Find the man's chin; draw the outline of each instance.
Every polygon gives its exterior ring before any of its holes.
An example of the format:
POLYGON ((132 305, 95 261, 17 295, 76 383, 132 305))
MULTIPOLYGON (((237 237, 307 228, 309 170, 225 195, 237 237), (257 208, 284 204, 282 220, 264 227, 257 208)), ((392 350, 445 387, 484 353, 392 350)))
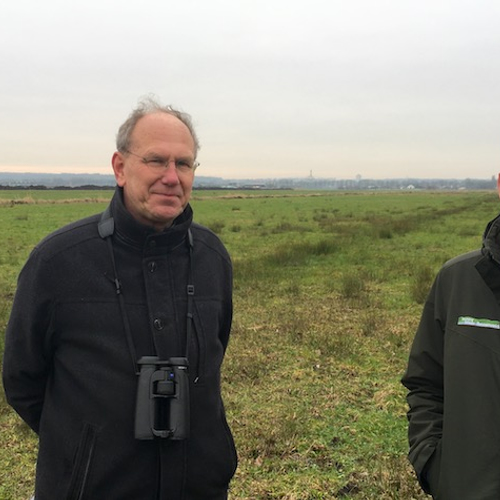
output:
POLYGON ((181 205, 177 207, 169 207, 168 209, 156 211, 155 216, 156 221, 160 224, 166 224, 167 226, 171 225, 174 220, 180 215, 181 215, 184 209, 181 205))

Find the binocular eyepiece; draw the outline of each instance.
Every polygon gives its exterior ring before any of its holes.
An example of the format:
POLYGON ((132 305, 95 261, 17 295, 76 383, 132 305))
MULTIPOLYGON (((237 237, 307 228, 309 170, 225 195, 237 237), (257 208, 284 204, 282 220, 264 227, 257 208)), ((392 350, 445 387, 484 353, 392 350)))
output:
POLYGON ((189 396, 188 359, 183 357, 173 357, 161 362, 157 356, 142 356, 138 362, 140 369, 137 393, 135 423, 135 438, 142 440, 154 439, 154 437, 166 438, 174 440, 181 440, 189 437, 189 423, 190 419, 189 396))

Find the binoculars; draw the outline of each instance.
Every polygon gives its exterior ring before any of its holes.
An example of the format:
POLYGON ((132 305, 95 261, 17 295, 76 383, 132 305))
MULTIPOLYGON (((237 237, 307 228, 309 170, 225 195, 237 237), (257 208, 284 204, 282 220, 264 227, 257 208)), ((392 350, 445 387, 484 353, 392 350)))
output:
POLYGON ((188 365, 187 357, 173 357, 161 362, 158 356, 142 356, 137 363, 140 367, 137 392, 135 423, 135 438, 141 440, 148 440, 157 437, 175 440, 181 440, 189 437, 189 423, 190 419, 188 365))

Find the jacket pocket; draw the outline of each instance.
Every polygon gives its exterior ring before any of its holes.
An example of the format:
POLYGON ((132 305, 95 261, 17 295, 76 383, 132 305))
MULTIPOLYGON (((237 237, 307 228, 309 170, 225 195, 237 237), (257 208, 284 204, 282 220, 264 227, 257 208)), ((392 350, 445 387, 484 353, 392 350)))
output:
POLYGON ((97 434, 97 428, 91 424, 85 423, 81 434, 79 443, 75 457, 73 470, 66 500, 84 500, 85 488, 88 482, 97 434))
POLYGON ((193 375, 198 379, 197 383, 202 384, 209 378, 219 375, 224 355, 224 347, 220 339, 221 331, 221 327, 219 319, 222 314, 221 303, 215 300, 211 301, 199 300, 194 303, 194 333, 192 340, 194 343, 193 348, 196 349, 197 357, 194 364, 194 370, 193 375))
POLYGON ((205 338, 203 332, 203 328, 199 316, 196 312, 193 317, 193 334, 191 340, 192 344, 190 348, 193 349, 196 354, 196 358, 195 365, 189 368, 193 370, 193 380, 197 383, 204 378, 204 369, 206 352, 205 343, 205 338))
POLYGON ((449 334, 450 332, 460 337, 490 350, 498 355, 500 352, 500 330, 486 326, 482 327, 466 325, 453 325, 447 327, 446 333, 449 334))
POLYGON ((227 490, 230 482, 236 471, 238 459, 234 441, 223 411, 222 407, 218 415, 213 415, 206 419, 203 415, 199 418, 188 444, 188 499, 219 499, 227 490))

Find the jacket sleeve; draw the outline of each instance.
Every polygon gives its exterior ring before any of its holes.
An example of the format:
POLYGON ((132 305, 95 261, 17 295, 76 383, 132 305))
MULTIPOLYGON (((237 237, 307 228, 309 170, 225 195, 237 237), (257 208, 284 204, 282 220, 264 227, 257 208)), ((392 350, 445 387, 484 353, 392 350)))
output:
POLYGON ((6 332, 3 365, 3 383, 7 401, 34 431, 38 432, 40 419, 43 406, 45 389, 50 368, 51 355, 47 348, 47 341, 52 307, 49 292, 51 288, 50 277, 51 273, 47 268, 47 264, 39 256, 35 249, 20 273, 11 313, 6 332))
POLYGON ((232 270, 232 266, 230 262, 227 283, 227 294, 225 298, 224 305, 224 312, 222 320, 221 329, 220 327, 219 337, 223 346, 224 352, 225 352, 228 346, 231 329, 233 313, 232 289, 233 285, 232 270))
POLYGON ((407 397, 409 408, 408 414, 409 428, 408 434, 410 447, 409 454, 409 459, 413 466, 421 486, 426 493, 432 493, 438 476, 440 449, 440 440, 442 435, 443 417, 443 342, 444 338, 443 321, 436 313, 437 279, 425 304, 419 326, 411 348, 407 370, 402 380, 403 385, 409 389, 407 397))

